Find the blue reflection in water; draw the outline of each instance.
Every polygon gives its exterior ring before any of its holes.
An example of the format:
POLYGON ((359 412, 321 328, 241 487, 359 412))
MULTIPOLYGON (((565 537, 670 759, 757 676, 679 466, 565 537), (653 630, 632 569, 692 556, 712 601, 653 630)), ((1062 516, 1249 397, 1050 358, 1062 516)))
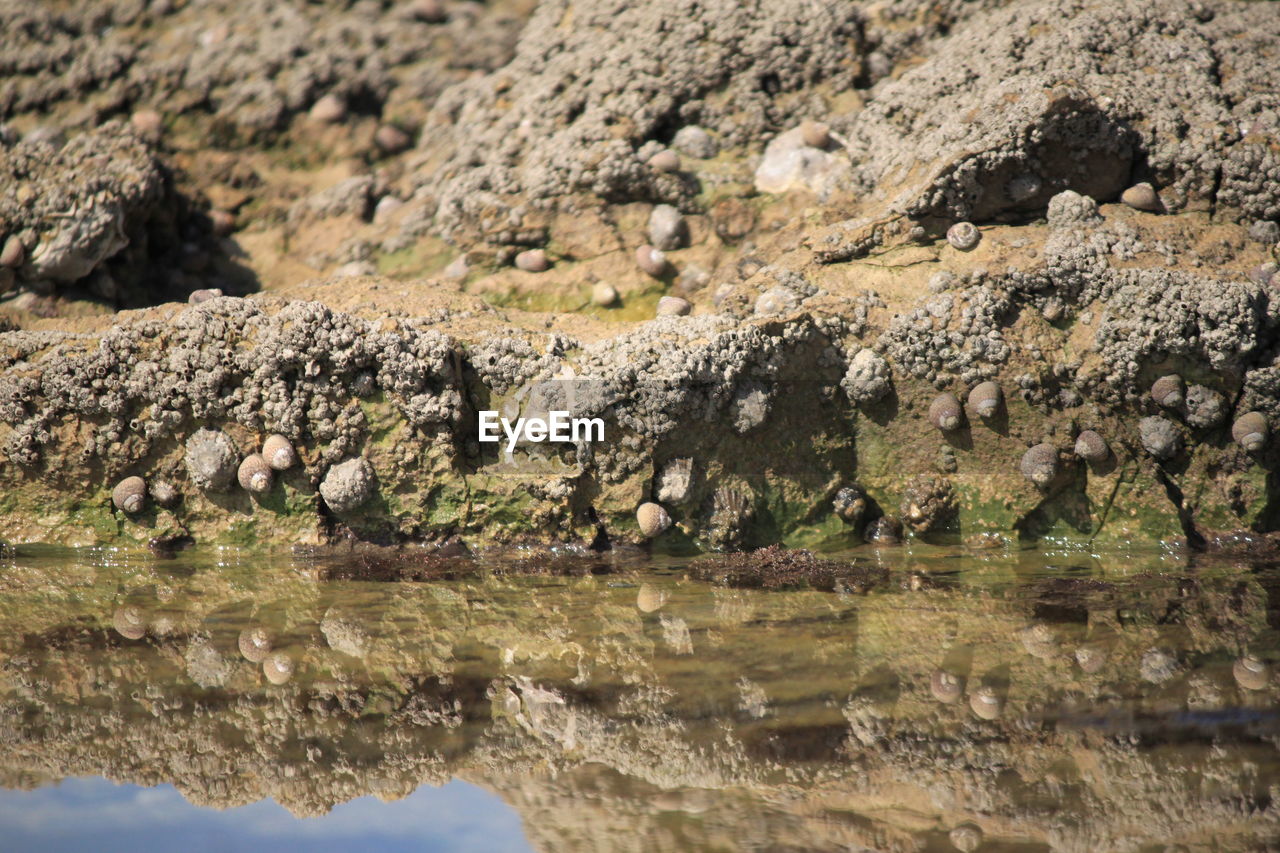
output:
POLYGON ((532 850, 523 835, 519 816, 496 795, 456 779, 439 788, 424 786, 406 798, 389 803, 367 796, 339 805, 322 817, 297 819, 271 800, 220 811, 192 806, 170 785, 146 788, 94 778, 68 780, 56 786, 30 791, 0 791, 0 849, 9 853, 69 853, 92 850, 96 853, 148 853, 152 851, 182 851, 186 853, 230 853, 234 851, 327 853, 331 851, 492 851, 496 853, 532 850))

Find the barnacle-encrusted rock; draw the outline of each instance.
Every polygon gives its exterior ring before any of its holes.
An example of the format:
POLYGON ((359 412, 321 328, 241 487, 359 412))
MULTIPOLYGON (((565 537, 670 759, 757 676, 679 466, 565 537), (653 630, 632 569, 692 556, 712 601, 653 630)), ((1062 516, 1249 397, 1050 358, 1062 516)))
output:
POLYGON ((147 492, 146 484, 142 477, 132 476, 124 479, 115 486, 112 493, 113 504, 118 509, 129 514, 135 514, 141 511, 145 503, 147 492))
POLYGON ((993 720, 998 718, 1003 710, 1003 702, 992 687, 983 685, 971 694, 969 701, 971 709, 976 716, 984 720, 993 720))
POLYGON ((735 391, 733 400, 730 402, 727 414, 734 431, 740 434, 744 434, 762 425, 768 416, 772 402, 768 387, 758 382, 747 382, 739 386, 735 391))
POLYGON ((198 488, 205 491, 221 491, 229 486, 236 474, 238 454, 230 438, 220 431, 205 428, 197 431, 186 441, 184 462, 191 481, 198 488))
POLYGON ((1097 464, 1106 460, 1110 453, 1109 446, 1099 433, 1093 430, 1082 430, 1077 437, 1074 448, 1075 455, 1091 464, 1097 464))
POLYGON ((886 360, 869 348, 865 348, 858 351, 850 361, 849 366, 840 384, 852 404, 857 405, 867 405, 882 399, 891 389, 891 370, 886 360))
POLYGON ((1181 437, 1175 424, 1165 418, 1156 416, 1141 418, 1139 425, 1139 437, 1143 447, 1150 455, 1159 460, 1166 460, 1175 456, 1181 448, 1181 437))
POLYGON ((257 494, 261 494, 270 491, 273 480, 273 470, 261 454, 255 453, 246 457, 241 463, 238 469, 237 478, 240 486, 247 491, 257 494))
POLYGON ((1175 374, 1169 374, 1161 377, 1154 382, 1150 390, 1151 398, 1159 405, 1166 408, 1175 408, 1181 405, 1184 399, 1184 384, 1182 378, 1175 374))
POLYGON ((326 504, 333 512, 344 513, 356 509, 372 497, 375 487, 375 474, 369 462, 364 457, 355 457, 333 466, 326 474, 319 487, 320 493, 326 504))
POLYGON ((1270 679, 1270 667, 1254 655, 1246 654, 1235 661, 1232 671, 1235 682, 1245 689, 1255 691, 1265 689, 1270 679))
POLYGON ((1269 425, 1266 417, 1261 412, 1253 411, 1240 416, 1234 423, 1232 429, 1232 437, 1241 447, 1250 452, 1256 452, 1265 447, 1269 438, 1269 425))
POLYGON ((1090 197, 1071 190, 1065 190, 1053 196, 1049 201, 1046 216, 1050 228, 1066 228, 1093 224, 1101 221, 1096 202, 1090 197))
POLYGON ((674 148, 687 155, 699 159, 709 159, 715 156, 718 151, 718 145, 709 133, 701 127, 694 125, 686 125, 675 133, 672 143, 674 148))
POLYGON ((963 682, 957 675, 942 669, 935 669, 931 676, 930 683, 930 692, 937 701, 946 704, 951 704, 958 700, 962 694, 963 688, 963 682))
POLYGON ((1184 411, 1184 420, 1193 427, 1201 429, 1209 429, 1219 426, 1225 419, 1228 413, 1228 403, 1221 393, 1202 385, 1194 384, 1186 388, 1184 411))
POLYGON ((241 654, 248 661, 255 664, 262 663, 273 648, 273 641, 268 631, 260 625, 242 630, 238 637, 238 647, 241 654))
POLYGON ((868 507, 868 502, 865 492, 856 485, 843 487, 837 491, 833 499, 833 510, 842 520, 851 525, 856 529, 860 527, 868 507))
POLYGON ((647 502, 640 505, 636 512, 636 518, 641 534, 647 538, 654 538, 668 529, 672 522, 670 516, 664 507, 657 503, 647 502))
POLYGON ((938 429, 945 432, 958 429, 963 421, 963 410, 956 396, 947 392, 935 397, 930 406, 928 417, 931 424, 938 429))
POLYGON ((919 475, 910 482, 905 489, 901 504, 902 519, 917 533, 925 533, 943 526, 954 518, 956 510, 952 485, 946 478, 923 475, 919 475))
POLYGON ((985 420, 996 416, 1000 409, 1003 400, 1003 396, 1000 386, 994 381, 984 381, 975 386, 970 392, 968 400, 970 406, 980 418, 985 420))
POLYGON ((177 504, 181 496, 176 486, 168 480, 160 479, 152 482, 148 488, 151 499, 160 507, 171 508, 177 504))
POLYGON ((261 452, 262 457, 267 461, 271 468, 277 471, 287 470, 297 464, 297 455, 290 441, 284 436, 280 434, 272 434, 264 441, 261 452))
POLYGON ((1023 454, 1020 464, 1020 470, 1024 478, 1039 488, 1045 488, 1053 481, 1057 474, 1059 458, 1058 449, 1051 443, 1041 443, 1030 448, 1023 454))

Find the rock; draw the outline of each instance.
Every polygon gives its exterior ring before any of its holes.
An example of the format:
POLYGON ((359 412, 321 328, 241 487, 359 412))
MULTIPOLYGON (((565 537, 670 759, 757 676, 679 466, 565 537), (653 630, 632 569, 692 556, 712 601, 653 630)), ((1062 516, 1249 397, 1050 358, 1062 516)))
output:
POLYGON ((848 164, 835 155, 806 145, 802 128, 797 127, 778 136, 768 144, 755 175, 755 187, 761 193, 782 194, 794 189, 803 189, 823 197, 835 189, 841 179, 848 174, 848 164))
POLYGON ((707 131, 700 127, 692 125, 688 125, 678 130, 673 139, 673 146, 686 155, 700 159, 709 159, 715 157, 718 152, 718 146, 715 141, 707 131))
POLYGON ((374 143, 383 153, 390 154, 398 153, 410 147, 412 143, 412 139, 408 133, 394 125, 385 124, 378 127, 374 135, 374 143))
POLYGON ((310 118, 314 121, 325 124, 335 124, 345 120, 347 113, 347 105, 344 99, 334 94, 328 94, 323 96, 314 103, 309 112, 310 118))

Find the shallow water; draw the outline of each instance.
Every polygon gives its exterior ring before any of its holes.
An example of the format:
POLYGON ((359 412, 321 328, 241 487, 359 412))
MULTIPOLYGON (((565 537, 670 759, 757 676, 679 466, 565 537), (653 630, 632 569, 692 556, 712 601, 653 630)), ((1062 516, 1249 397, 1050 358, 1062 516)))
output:
POLYGON ((225 551, 156 558, 105 551, 22 551, 0 560, 0 830, 3 850, 431 850, 1166 850, 1266 850, 1280 842, 1280 677, 1280 569, 1275 564, 1196 558, 1181 553, 977 552, 919 547, 848 552, 847 560, 889 568, 889 581, 863 593, 730 589, 689 579, 681 559, 630 557, 507 558, 456 566, 423 582, 331 578, 426 576, 417 559, 268 557, 225 551), (240 634, 257 626, 293 671, 251 663, 240 650, 240 634), (1246 654, 1263 665, 1259 673, 1238 664, 1246 654))

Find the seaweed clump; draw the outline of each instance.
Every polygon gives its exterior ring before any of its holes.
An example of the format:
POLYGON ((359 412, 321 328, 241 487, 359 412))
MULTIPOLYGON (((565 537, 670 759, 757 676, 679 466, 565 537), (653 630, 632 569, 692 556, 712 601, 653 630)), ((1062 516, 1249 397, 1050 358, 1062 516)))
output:
POLYGON ((784 548, 778 544, 753 551, 704 557, 693 561, 689 567, 689 575, 696 579, 731 587, 776 590, 810 588, 822 591, 864 593, 887 582, 888 571, 884 568, 843 561, 823 559, 806 550, 784 548))

